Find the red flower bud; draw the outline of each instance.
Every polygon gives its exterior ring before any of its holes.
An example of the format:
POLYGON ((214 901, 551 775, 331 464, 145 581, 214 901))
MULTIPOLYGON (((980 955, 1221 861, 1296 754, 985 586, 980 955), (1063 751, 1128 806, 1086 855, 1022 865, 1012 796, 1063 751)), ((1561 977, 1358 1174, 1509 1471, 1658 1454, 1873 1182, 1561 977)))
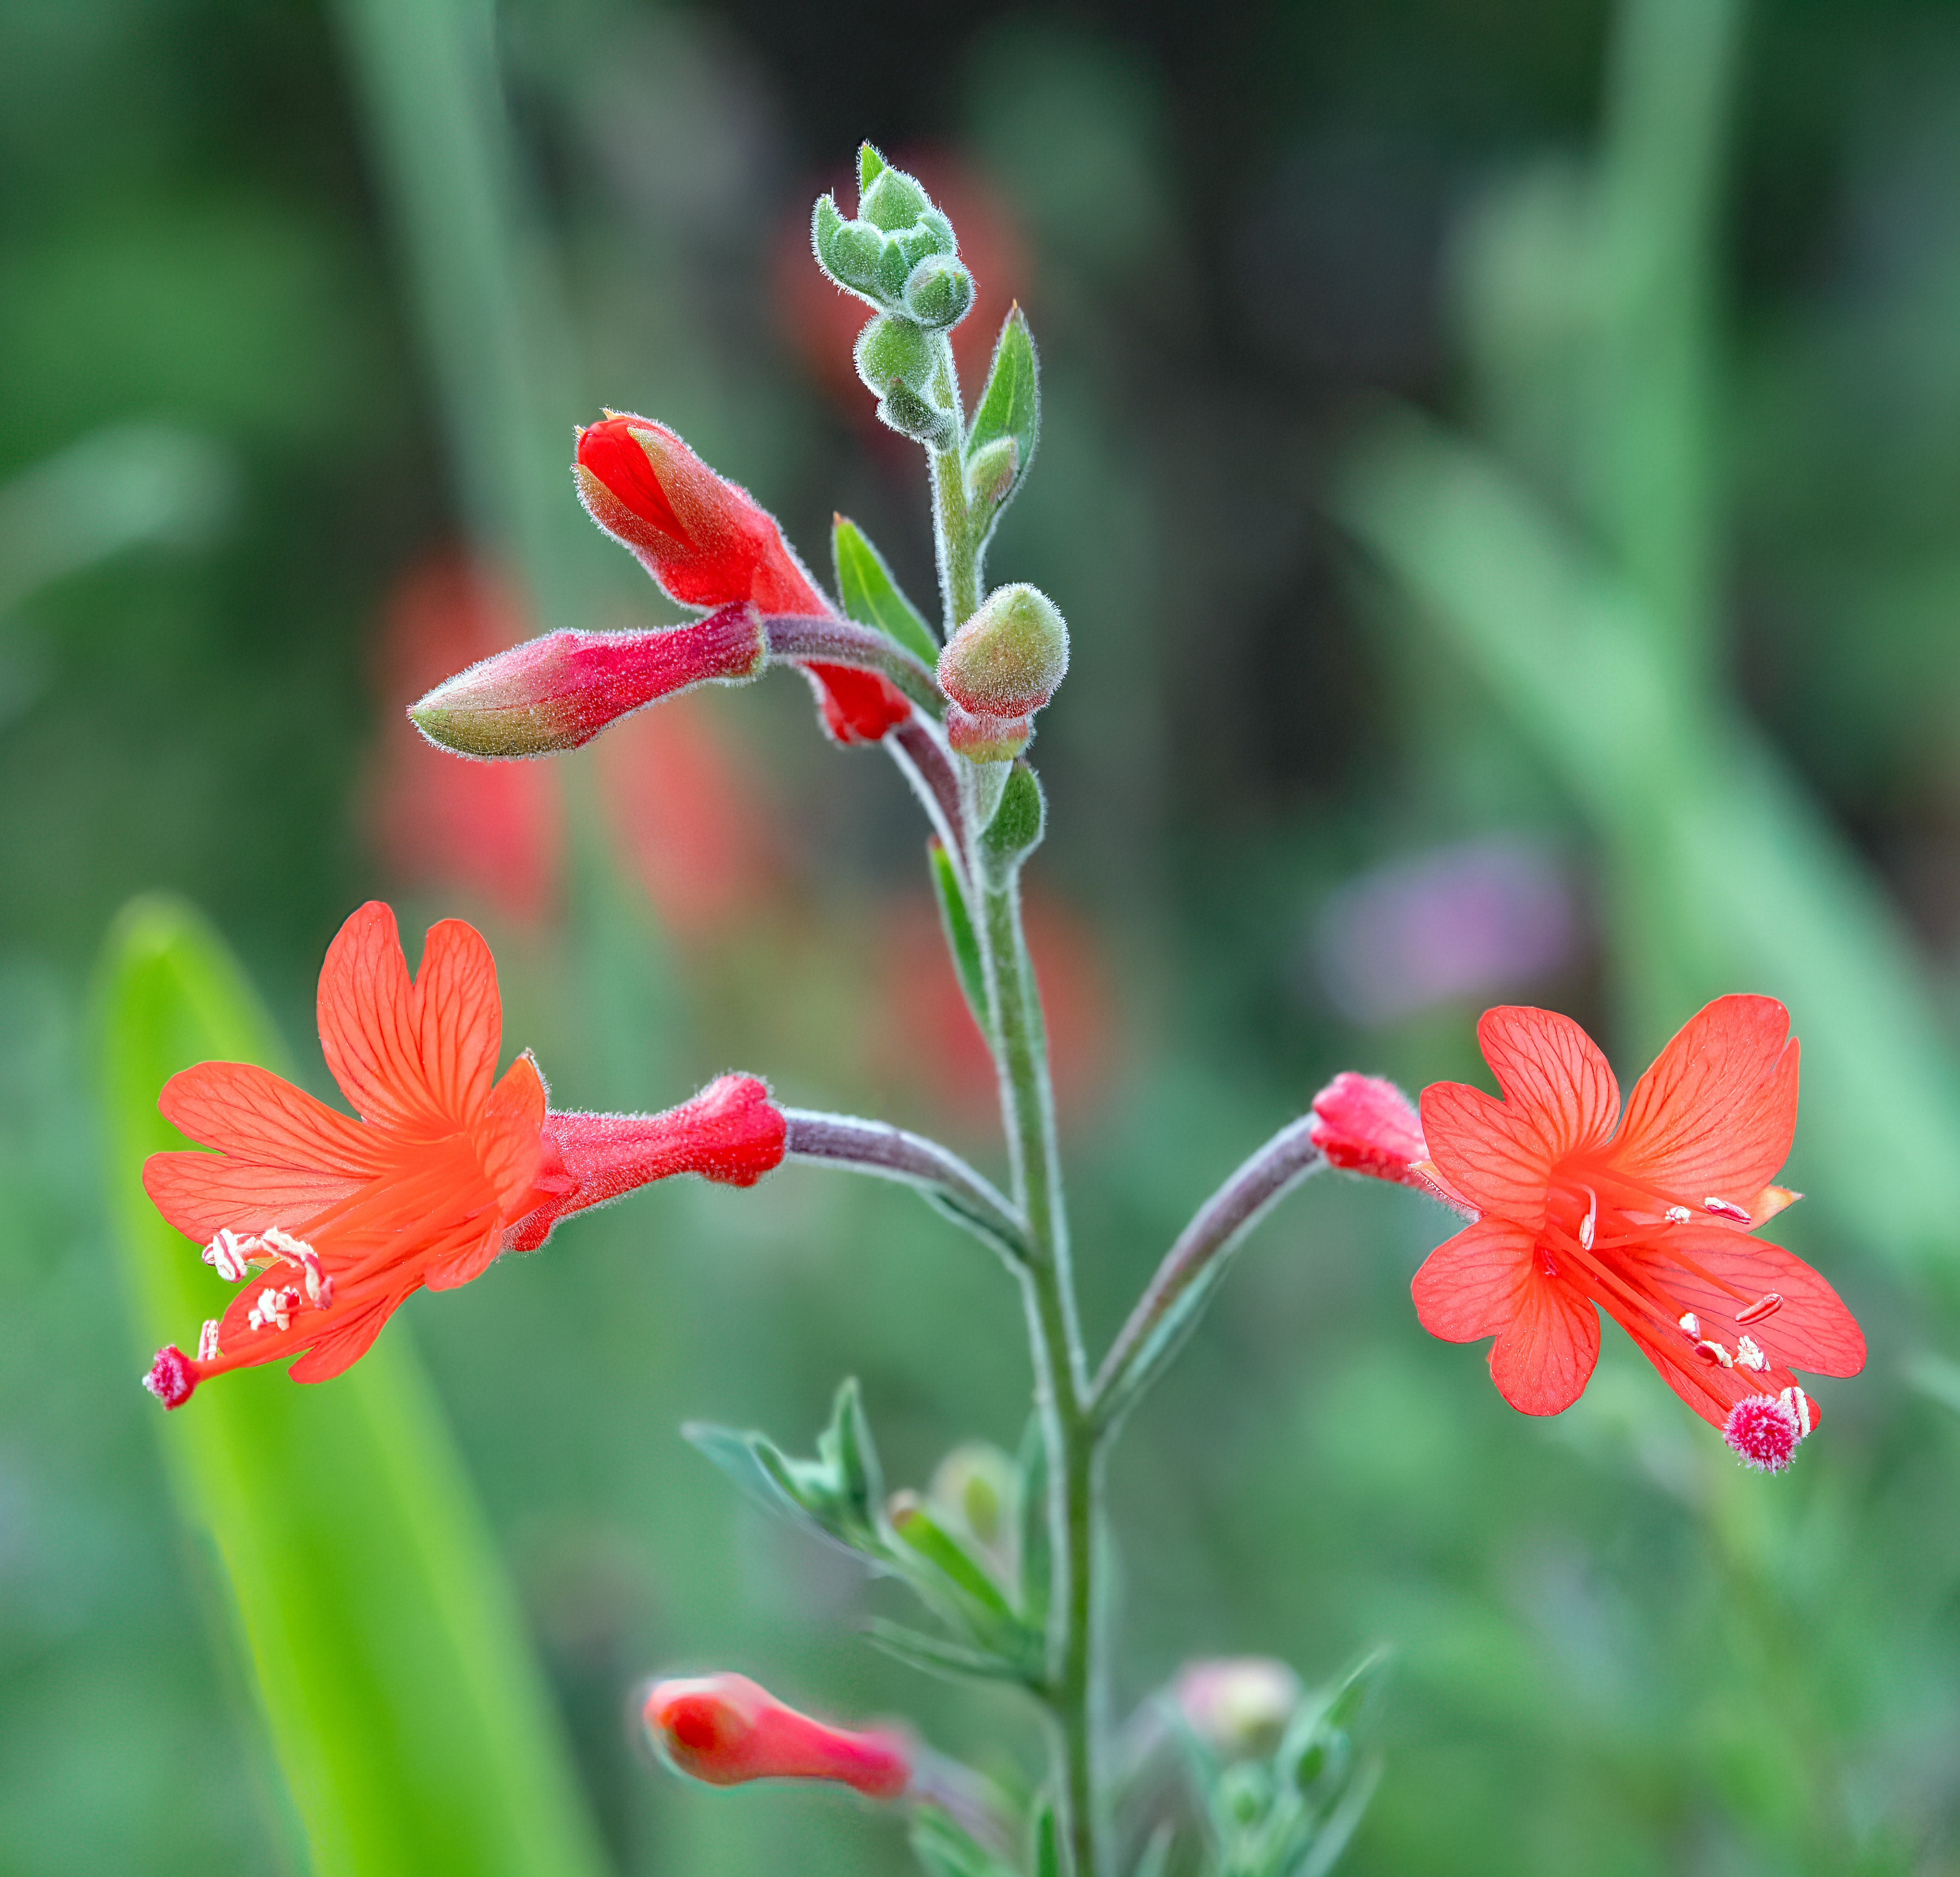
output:
POLYGON ((619 718, 654 701, 707 682, 743 683, 759 676, 768 657, 764 629, 754 608, 732 603, 697 622, 661 630, 604 634, 567 630, 548 634, 480 662, 437 686, 409 709, 409 717, 429 741, 456 753, 491 759, 531 757, 579 747, 619 718))
POLYGON ((1068 670, 1069 647, 1065 623, 1053 603, 1032 586, 1016 584, 997 589, 954 634, 940 655, 938 675, 941 687, 953 701, 975 716, 1007 720, 1025 718, 1047 704, 1068 670))
POLYGON ((1418 1112, 1400 1090, 1386 1079, 1343 1071, 1313 1099, 1310 1136, 1330 1165, 1373 1177, 1430 1188, 1414 1169, 1428 1157, 1418 1112))
POLYGON ((676 1770, 705 1783, 728 1786, 763 1778, 817 1780, 842 1783, 873 1799, 893 1799, 905 1792, 912 1777, 911 1754, 902 1738, 886 1732, 854 1732, 826 1726, 778 1702, 759 1685, 739 1675, 724 1673, 698 1678, 664 1681, 652 1688, 643 1709, 644 1723, 676 1770))
POLYGON ((969 711, 956 701, 948 705, 943 727, 951 749, 976 762, 1010 762, 1025 749, 1033 732, 1031 714, 1007 717, 969 711))
POLYGON ((512 1226, 506 1242, 512 1249, 530 1252, 543 1243, 562 1217, 607 1202, 652 1181, 690 1172, 721 1184, 749 1186, 781 1163, 784 1152, 787 1125, 762 1080, 748 1075, 727 1075, 718 1079, 691 1100, 663 1113, 651 1115, 550 1112, 545 1120, 543 1163, 536 1184, 546 1200, 512 1226))
MULTIPOLYGON (((579 431, 574 474, 581 501, 597 523, 629 548, 668 597, 684 605, 714 608, 746 602, 764 613, 810 615, 835 612, 786 541, 777 522, 744 489, 720 476, 666 427, 635 415, 614 415, 579 431)), ((826 725, 839 742, 876 741, 909 714, 911 705, 896 687, 878 674, 826 663, 805 666, 817 692, 826 725)))

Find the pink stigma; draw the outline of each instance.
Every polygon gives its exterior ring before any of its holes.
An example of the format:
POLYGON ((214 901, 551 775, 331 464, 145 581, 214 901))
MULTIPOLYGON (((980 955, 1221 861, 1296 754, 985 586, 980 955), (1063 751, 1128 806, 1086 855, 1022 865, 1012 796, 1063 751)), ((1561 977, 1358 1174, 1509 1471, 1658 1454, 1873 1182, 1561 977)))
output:
POLYGON ((1796 1412, 1787 1402, 1774 1395, 1764 1394, 1743 1398, 1731 1411, 1724 1428, 1724 1440, 1747 1466, 1767 1472, 1779 1472, 1787 1468, 1803 1436, 1796 1412))
POLYGON ((177 1408, 190 1398, 197 1381, 189 1359, 175 1345, 167 1345, 158 1351, 148 1373, 143 1377, 143 1383, 167 1409, 177 1408))

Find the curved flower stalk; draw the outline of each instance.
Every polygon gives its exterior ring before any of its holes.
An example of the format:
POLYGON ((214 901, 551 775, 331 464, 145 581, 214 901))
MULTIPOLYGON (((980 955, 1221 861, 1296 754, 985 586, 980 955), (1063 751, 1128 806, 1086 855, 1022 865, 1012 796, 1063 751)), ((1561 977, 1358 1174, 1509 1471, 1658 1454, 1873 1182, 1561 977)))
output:
POLYGON ((350 1118, 265 1069, 237 1063, 205 1063, 173 1076, 159 1099, 166 1118, 216 1153, 181 1150, 154 1154, 143 1169, 145 1191, 173 1226, 205 1246, 205 1259, 240 1287, 222 1316, 205 1323, 195 1357, 167 1346, 145 1379, 167 1408, 181 1406, 201 1381, 230 1370, 294 1356, 293 1379, 317 1382, 337 1375, 365 1352, 391 1313, 418 1288, 452 1289, 477 1277, 504 1251, 541 1246, 561 1218, 654 1179, 689 1172, 733 1185, 749 1185, 783 1158, 786 1126, 754 1077, 726 1077, 689 1102, 660 1116, 603 1116, 552 1112, 544 1081, 527 1052, 498 1079, 501 1009, 490 950, 472 927, 451 919, 431 928, 418 974, 410 980, 391 909, 372 902, 351 915, 329 949, 319 981, 319 1029, 327 1066, 360 1118, 350 1118))

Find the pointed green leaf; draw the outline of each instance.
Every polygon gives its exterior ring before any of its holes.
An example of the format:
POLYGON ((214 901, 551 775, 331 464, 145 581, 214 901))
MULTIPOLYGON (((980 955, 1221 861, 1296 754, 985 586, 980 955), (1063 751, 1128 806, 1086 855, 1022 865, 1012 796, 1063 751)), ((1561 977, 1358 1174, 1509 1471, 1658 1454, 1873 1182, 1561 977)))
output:
POLYGON ((861 198, 887 166, 881 154, 868 140, 861 145, 858 154, 858 176, 861 198))
POLYGON ((988 1613, 1006 1622, 1013 1623, 1015 1617, 1005 1595, 985 1569, 925 1506, 915 1502, 892 1516, 892 1528, 901 1541, 988 1613))
MULTIPOLYGON (((404 1323, 397 1320, 352 1370, 327 1384, 301 1386, 270 1367, 224 1374, 156 1424, 182 1511, 222 1563, 239 1644, 255 1672, 259 1705, 321 1877, 595 1877, 605 1866, 517 1604, 404 1323)), ((108 939, 97 988, 101 1112, 120 1267, 147 1357, 159 1344, 194 1337, 199 1320, 221 1309, 230 1292, 153 1207, 139 1183, 145 1155, 184 1145, 155 1106, 167 1077, 195 1061, 224 1058, 278 1066, 284 1051, 235 961, 199 915, 177 902, 151 899, 127 908, 108 939)))
POLYGON ((816 1512, 791 1463, 765 1436, 711 1424, 689 1422, 682 1427, 682 1436, 718 1467, 753 1504, 810 1528, 825 1537, 836 1539, 839 1533, 816 1512))
POLYGON ((946 1813, 928 1804, 918 1809, 910 1835, 911 1847, 929 1877, 1018 1877, 1011 1867, 992 1854, 946 1813))
POLYGON ((982 528, 988 531, 1026 476, 1038 443, 1039 425, 1039 371, 1036 355, 1026 316, 1017 304, 1010 311, 1000 334, 988 377, 968 431, 963 452, 971 478, 980 485, 969 493, 984 502, 982 528), (1003 463, 996 446, 1005 440, 1013 445, 1011 463, 1003 463))
POLYGON ((956 1678, 1022 1682, 1026 1678, 1020 1664, 991 1653, 933 1636, 883 1618, 873 1618, 867 1626, 865 1636, 876 1647, 912 1666, 933 1674, 956 1678))
POLYGON ((1045 1793, 1033 1813, 1031 1827, 1031 1853, 1029 1860, 1032 1877, 1061 1877, 1062 1869, 1060 1839, 1056 1813, 1052 1796, 1045 1793))
POLYGON ((977 936, 956 864, 942 842, 935 837, 928 844, 929 864, 948 946, 966 1001, 984 1037, 991 1031, 983 966, 977 936))
POLYGON ((835 1481, 837 1496, 846 1518, 864 1532, 875 1530, 884 1497, 881 1469, 863 1408, 860 1386, 855 1377, 845 1379, 836 1393, 831 1425, 819 1439, 819 1453, 835 1481))
POLYGON ((840 601, 846 616, 858 623, 877 628, 931 666, 937 664, 940 647, 924 618, 899 587, 883 557, 855 523, 838 514, 833 522, 833 560, 840 601))

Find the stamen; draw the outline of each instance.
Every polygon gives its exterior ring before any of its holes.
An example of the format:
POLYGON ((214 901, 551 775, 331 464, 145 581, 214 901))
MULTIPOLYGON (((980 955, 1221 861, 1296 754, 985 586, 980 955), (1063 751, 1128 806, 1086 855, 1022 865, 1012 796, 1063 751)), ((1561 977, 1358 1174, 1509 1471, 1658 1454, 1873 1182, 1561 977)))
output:
POLYGON ((1704 1204, 1707 1212, 1745 1226, 1751 1223, 1751 1216, 1747 1211, 1736 1204, 1717 1197, 1710 1196, 1704 1199, 1704 1204))
POLYGON ((264 1290, 252 1306, 247 1319, 253 1328, 263 1328, 275 1324, 280 1332, 286 1331, 290 1327, 291 1311, 298 1306, 299 1291, 283 1287, 271 1286, 264 1290))
POLYGON ((262 1240, 256 1237, 242 1237, 229 1228, 221 1227, 203 1250, 203 1261, 213 1266, 221 1277, 233 1283, 243 1280, 248 1274, 247 1254, 259 1247, 262 1240))
POLYGON ((1691 1338, 1699 1339, 1701 1328, 1697 1314, 1691 1310, 1683 1313, 1679 1319, 1678 1326, 1691 1338))
POLYGON ((1666 1207, 1663 1216, 1667 1223, 1673 1224, 1682 1224, 1689 1223, 1693 1216, 1691 1209, 1683 1204, 1672 1204, 1666 1207))
POLYGON ((196 1358, 201 1363, 213 1361, 221 1354, 219 1344, 220 1321, 215 1319, 205 1320, 202 1325, 196 1358))
POLYGON ((1783 1300, 1780 1293, 1769 1291, 1756 1302, 1737 1314, 1735 1319, 1739 1326, 1752 1325, 1773 1315, 1782 1307, 1783 1300))
POLYGON ((1599 1201, 1596 1191, 1589 1187, 1586 1189, 1589 1194, 1589 1209, 1580 1224, 1578 1236, 1580 1246, 1589 1252, 1592 1249, 1596 1230, 1599 1209, 1599 1201))
POLYGON ((1725 1347, 1717 1341, 1704 1340, 1696 1344, 1696 1354, 1705 1363, 1718 1363, 1725 1369, 1733 1368, 1734 1359, 1725 1347))
POLYGON ((1739 1338, 1735 1362, 1737 1366, 1755 1371, 1764 1370, 1769 1366, 1768 1358, 1752 1338, 1745 1334, 1739 1338))
POLYGON ((1779 1398, 1794 1414, 1800 1430, 1800 1437, 1807 1437, 1812 1430, 1811 1407, 1806 1393, 1800 1386, 1793 1385, 1782 1392, 1779 1398))

